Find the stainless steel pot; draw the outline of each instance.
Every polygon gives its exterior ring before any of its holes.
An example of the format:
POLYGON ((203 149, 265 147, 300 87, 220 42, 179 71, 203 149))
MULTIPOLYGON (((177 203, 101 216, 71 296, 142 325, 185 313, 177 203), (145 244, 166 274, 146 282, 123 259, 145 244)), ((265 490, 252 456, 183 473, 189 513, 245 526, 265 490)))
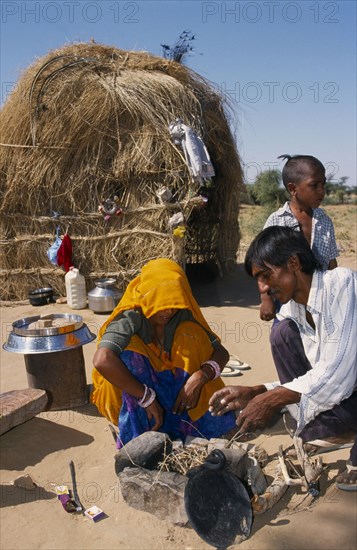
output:
POLYGON ((111 312, 115 308, 122 296, 122 294, 119 290, 115 285, 116 281, 112 278, 103 278, 95 281, 95 288, 88 293, 88 306, 93 312, 98 313, 105 313, 111 312))
POLYGON ((27 354, 38 354, 54 352, 73 349, 93 341, 96 337, 83 322, 82 316, 70 314, 50 314, 45 316, 35 316, 21 319, 12 323, 12 330, 9 335, 7 341, 3 346, 6 351, 27 354))

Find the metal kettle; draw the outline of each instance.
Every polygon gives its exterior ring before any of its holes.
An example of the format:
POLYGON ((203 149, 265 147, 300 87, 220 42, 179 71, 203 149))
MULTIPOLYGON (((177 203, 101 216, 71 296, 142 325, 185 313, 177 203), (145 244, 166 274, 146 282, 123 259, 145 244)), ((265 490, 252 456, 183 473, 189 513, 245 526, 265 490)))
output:
POLYGON ((103 278, 94 281, 95 288, 88 293, 88 307, 95 313, 105 313, 112 312, 118 303, 122 296, 122 294, 116 286, 115 287, 116 282, 114 278, 103 278))

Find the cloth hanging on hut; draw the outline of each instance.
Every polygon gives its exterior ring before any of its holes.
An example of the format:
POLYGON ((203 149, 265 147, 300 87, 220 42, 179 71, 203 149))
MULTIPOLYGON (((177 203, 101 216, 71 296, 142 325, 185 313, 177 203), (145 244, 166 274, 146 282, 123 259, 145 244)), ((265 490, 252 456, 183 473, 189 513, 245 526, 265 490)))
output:
POLYGON ((62 244, 62 241, 60 237, 60 226, 56 226, 56 235, 54 243, 53 243, 47 251, 47 254, 48 258, 53 265, 58 266, 58 251, 62 244))
POLYGON ((63 237, 61 246, 58 250, 57 257, 57 262, 58 266, 63 266, 66 272, 68 272, 70 267, 73 266, 72 259, 72 245, 71 240, 67 232, 63 237))
POLYGON ((183 124, 182 120, 178 118, 175 122, 169 125, 169 131, 174 143, 182 148, 184 153, 186 162, 193 176, 201 182, 206 179, 209 179, 215 175, 214 169, 210 159, 208 151, 202 139, 187 125, 183 124))

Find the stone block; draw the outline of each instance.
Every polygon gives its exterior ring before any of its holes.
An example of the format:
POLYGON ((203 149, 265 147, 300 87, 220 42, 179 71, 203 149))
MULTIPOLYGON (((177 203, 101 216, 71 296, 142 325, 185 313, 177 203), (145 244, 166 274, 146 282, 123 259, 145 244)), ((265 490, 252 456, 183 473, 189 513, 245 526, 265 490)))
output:
POLYGON ((188 524, 188 520, 184 503, 184 493, 188 478, 180 474, 169 472, 151 471, 140 468, 125 468, 119 475, 121 493, 125 502, 130 506, 138 510, 145 511, 156 516, 158 519, 171 521, 174 525, 185 526, 188 524))
POLYGON ((141 467, 150 470, 155 469, 159 462, 163 461, 163 457, 171 452, 172 446, 169 436, 165 433, 149 431, 142 434, 129 442, 116 453, 115 458, 115 470, 117 475, 127 467, 141 467))
POLYGON ((208 441, 207 449, 208 453, 212 452, 214 449, 218 449, 222 450, 226 449, 228 444, 228 440, 224 439, 212 439, 208 441))
POLYGON ((47 404, 48 398, 46 391, 41 389, 28 388, 23 390, 15 390, 0 394, 0 435, 32 418, 41 412, 44 411, 47 404))
POLYGON ((209 442, 210 441, 204 438, 189 436, 188 435, 185 441, 185 447, 189 447, 187 448, 194 446, 202 448, 207 448, 207 446, 209 442))
POLYGON ((172 443, 172 452, 179 452, 183 450, 184 446, 182 441, 180 440, 174 440, 172 443))

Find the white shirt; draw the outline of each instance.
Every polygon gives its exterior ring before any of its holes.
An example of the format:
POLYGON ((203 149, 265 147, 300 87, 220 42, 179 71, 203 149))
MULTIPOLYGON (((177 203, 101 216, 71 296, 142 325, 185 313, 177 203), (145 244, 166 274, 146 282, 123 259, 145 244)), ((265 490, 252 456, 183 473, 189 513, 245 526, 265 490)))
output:
MULTIPOLYGON (((332 221, 322 208, 314 208, 312 216, 312 230, 310 246, 315 256, 324 270, 328 269, 330 260, 337 258, 339 254, 336 242, 334 228, 332 221)), ((265 223, 264 228, 277 225, 291 227, 299 231, 300 225, 297 219, 292 212, 288 201, 281 208, 271 214, 265 223)))
POLYGON ((330 271, 322 272, 318 271, 314 273, 306 309, 311 313, 315 326, 315 330, 307 323, 305 306, 292 300, 282 306, 277 316, 280 320, 288 317, 295 321, 299 329, 305 353, 312 367, 310 371, 283 386, 302 395, 298 407, 298 415, 294 414, 298 423, 298 432, 322 411, 328 410, 350 396, 357 385, 357 327, 356 323, 357 311, 356 305, 357 287, 357 273, 349 269, 340 267, 330 271))

